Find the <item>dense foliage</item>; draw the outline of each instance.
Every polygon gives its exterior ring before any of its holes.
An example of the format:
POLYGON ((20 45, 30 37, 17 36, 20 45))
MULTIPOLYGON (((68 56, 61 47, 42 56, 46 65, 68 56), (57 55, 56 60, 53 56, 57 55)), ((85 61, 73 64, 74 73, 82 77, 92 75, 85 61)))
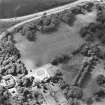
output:
POLYGON ((6 88, 2 86, 0 86, 0 105, 12 105, 11 103, 11 99, 10 101, 11 98, 11 95, 10 94, 6 88))
POLYGON ((62 55, 56 56, 56 57, 52 59, 51 64, 54 65, 58 65, 63 63, 67 63, 70 59, 70 56, 64 54, 62 55))
POLYGON ((104 84, 105 84, 105 76, 101 74, 97 76, 96 80, 98 85, 100 86, 104 84))
POLYGON ((45 33, 53 32, 53 31, 57 30, 57 28, 60 22, 56 15, 51 15, 49 16, 43 15, 39 21, 37 23, 37 27, 40 32, 45 33))
POLYGON ((0 70, 0 74, 4 75, 11 74, 17 76, 15 75, 21 74, 19 75, 23 75, 27 74, 27 70, 26 70, 25 66, 20 59, 21 57, 19 50, 15 47, 13 43, 9 41, 5 42, 2 42, 1 40, 0 45, 0 50, 1 48, 0 53, 0 63, 1 69, 0 70))
POLYGON ((69 94, 68 92, 69 96, 69 97, 73 98, 77 98, 77 99, 81 98, 83 94, 82 93, 82 89, 81 88, 76 86, 72 86, 70 89, 69 94))
POLYGON ((22 27, 22 32, 21 30, 22 34, 22 35, 26 36, 27 40, 31 41, 35 41, 36 39, 36 33, 37 29, 36 31, 36 26, 31 22, 26 24, 22 27))
POLYGON ((105 96, 105 89, 99 89, 98 91, 93 94, 95 100, 98 102, 102 101, 103 98, 104 100, 105 96))
POLYGON ((103 44, 105 44, 105 34, 104 36, 105 30, 104 31, 105 27, 105 7, 103 5, 99 4, 99 6, 98 4, 96 10, 97 8, 97 15, 96 22, 89 23, 89 25, 82 28, 81 28, 80 32, 80 36, 86 40, 87 41, 94 42, 98 40, 99 41, 103 44))

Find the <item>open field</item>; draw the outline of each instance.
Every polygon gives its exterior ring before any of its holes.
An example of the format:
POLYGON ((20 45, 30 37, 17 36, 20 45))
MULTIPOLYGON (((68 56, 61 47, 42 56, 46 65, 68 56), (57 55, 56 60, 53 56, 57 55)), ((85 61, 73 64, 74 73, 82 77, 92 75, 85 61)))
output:
MULTIPOLYGON (((80 28, 95 20, 96 12, 94 11, 91 13, 89 13, 85 15, 78 15, 73 27, 71 27, 64 23, 61 23, 57 31, 49 34, 43 34, 39 32, 35 33, 37 34, 37 40, 34 42, 30 42, 23 36, 22 36, 18 33, 14 35, 14 39, 15 39, 17 43, 16 44, 17 47, 20 51, 22 55, 23 60, 28 68, 33 70, 38 66, 42 66, 40 65, 46 64, 54 57, 61 54, 65 54, 69 55, 76 49, 81 46, 84 42, 85 41, 81 38, 80 37, 78 31, 79 33, 80 28), (86 18, 90 18, 89 20, 87 19, 86 18), (86 19, 86 21, 84 20, 86 19)), ((69 72, 69 70, 64 70, 67 71, 69 72)), ((82 58, 78 59, 80 60, 82 58)), ((77 60, 76 58, 75 61, 77 60)), ((77 61, 79 62, 81 61, 77 61)), ((69 75, 68 77, 70 77, 69 75)), ((69 78, 68 79, 69 81, 69 78)))
POLYGON ((50 0, 1 0, 0 5, 0 18, 9 18, 13 17, 22 16, 30 14, 37 12, 46 10, 52 8, 57 7, 61 5, 63 5, 71 2, 78 1, 76 0, 52 0, 54 1, 50 0))

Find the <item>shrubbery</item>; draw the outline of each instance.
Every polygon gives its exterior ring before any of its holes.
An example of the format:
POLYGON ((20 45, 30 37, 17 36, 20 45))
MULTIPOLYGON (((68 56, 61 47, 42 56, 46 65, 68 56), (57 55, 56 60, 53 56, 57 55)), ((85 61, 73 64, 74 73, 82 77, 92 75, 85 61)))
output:
POLYGON ((98 75, 96 79, 98 85, 100 86, 104 84, 105 84, 105 76, 101 74, 102 75, 98 75))
POLYGON ((24 25, 22 29, 22 35, 26 36, 27 40, 31 41, 35 41, 36 39, 36 32, 37 30, 35 25, 33 24, 35 23, 28 23, 24 25))
POLYGON ((38 30, 43 33, 49 33, 57 30, 57 28, 60 22, 58 18, 54 13, 53 15, 47 16, 46 15, 41 17, 41 19, 37 22, 37 26, 36 24, 38 30))
POLYGON ((51 64, 53 65, 57 65, 68 62, 70 59, 71 58, 67 55, 63 54, 64 55, 56 56, 56 57, 52 59, 51 64))
POLYGON ((104 28, 105 26, 103 24, 99 23, 90 23, 88 26, 87 28, 87 26, 82 28, 81 28, 80 32, 80 36, 85 39, 85 40, 89 42, 89 41, 92 42, 96 41, 97 40, 101 42, 103 45, 105 41, 104 31, 105 32, 104 28))
POLYGON ((34 78, 35 77, 31 77, 27 78, 29 77, 25 77, 23 78, 18 80, 18 86, 24 87, 28 87, 32 86, 34 78))
POLYGON ((94 99, 93 101, 92 97, 87 97, 85 100, 86 104, 88 105, 92 105, 94 103, 94 99))
POLYGON ((80 99, 82 97, 83 93, 82 94, 82 89, 76 86, 72 86, 70 89, 68 95, 69 93, 69 97, 74 98, 80 99))
POLYGON ((93 94, 94 99, 98 102, 103 101, 101 100, 105 98, 105 89, 101 89, 99 90, 93 94))
POLYGON ((27 70, 25 66, 20 59, 21 57, 21 55, 19 51, 15 46, 14 43, 10 42, 11 41, 3 42, 1 40, 0 45, 0 50, 1 48, 0 53, 0 60, 1 58, 0 63, 1 69, 0 70, 0 74, 3 75, 11 74, 15 76, 20 75, 26 75, 27 74, 27 70))
POLYGON ((103 44, 105 44, 105 33, 104 35, 105 31, 104 28, 105 30, 105 7, 104 7, 100 5, 97 7, 97 17, 96 22, 93 23, 93 22, 89 24, 89 25, 82 28, 81 28, 80 32, 80 36, 86 40, 87 41, 94 42, 92 41, 97 41, 98 40, 99 41, 103 44))
POLYGON ((9 92, 5 87, 1 86, 0 87, 0 105, 12 105, 10 99, 11 96, 9 92))
POLYGON ((19 94, 16 96, 18 98, 14 98, 14 102, 16 103, 20 103, 18 102, 22 103, 20 104, 19 105, 23 104, 21 105, 38 105, 36 104, 41 105, 44 101, 44 99, 42 93, 38 90, 35 89, 38 88, 36 83, 36 88, 33 87, 33 90, 32 87, 33 78, 22 78, 24 79, 19 79, 18 82, 18 86, 16 87, 19 94))
POLYGON ((64 10, 66 11, 63 13, 62 12, 61 21, 62 21, 67 24, 71 26, 73 26, 75 21, 76 21, 76 19, 75 14, 71 13, 70 9, 69 11, 64 10))

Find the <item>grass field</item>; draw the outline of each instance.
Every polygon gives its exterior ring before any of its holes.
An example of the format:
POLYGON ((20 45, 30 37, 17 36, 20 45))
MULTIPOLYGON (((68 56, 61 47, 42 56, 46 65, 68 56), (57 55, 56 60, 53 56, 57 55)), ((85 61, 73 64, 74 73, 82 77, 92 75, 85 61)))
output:
MULTIPOLYGON (((43 34, 39 32, 37 32, 37 40, 34 42, 29 42, 26 38, 22 36, 18 33, 14 35, 14 39, 17 41, 16 45, 17 47, 20 51, 22 55, 23 60, 25 63, 28 69, 36 70, 35 69, 36 67, 47 63, 54 57, 61 54, 66 54, 70 55, 72 52, 73 51, 79 47, 84 43, 84 40, 80 37, 78 31, 79 33, 80 28, 95 20, 96 14, 96 12, 92 11, 94 12, 84 15, 78 15, 73 27, 71 27, 64 23, 61 23, 57 31, 49 34, 43 34), (90 19, 85 19, 88 18, 90 19)), ((67 72, 65 74, 67 75, 66 78, 69 82, 71 77, 70 75, 74 75, 71 73, 73 72, 74 74, 77 73, 71 70, 70 72, 70 68, 74 66, 78 65, 77 68, 74 69, 77 70, 78 66, 79 66, 82 59, 80 58, 78 58, 78 62, 76 58, 72 58, 74 59, 74 62, 76 61, 76 62, 77 63, 73 63, 70 67, 70 65, 68 65, 68 68, 66 68, 63 70, 67 72), (67 73, 68 72, 70 73, 67 73)), ((68 63, 70 64, 72 63, 68 63)), ((65 66, 67 67, 67 65, 65 66)))
POLYGON ((8 18, 17 16, 21 16, 26 15, 37 12, 46 10, 52 8, 65 4, 76 1, 78 0, 0 0, 0 18, 8 18))

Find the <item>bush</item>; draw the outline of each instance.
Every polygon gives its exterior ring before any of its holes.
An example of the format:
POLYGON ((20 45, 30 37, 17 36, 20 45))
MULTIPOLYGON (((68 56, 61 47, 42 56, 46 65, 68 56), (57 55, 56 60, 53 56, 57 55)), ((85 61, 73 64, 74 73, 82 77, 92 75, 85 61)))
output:
POLYGON ((45 15, 40 18, 42 19, 40 19, 36 22, 36 26, 39 31, 43 33, 49 33, 57 30, 57 28, 60 22, 57 15, 55 14, 48 16, 45 15))
POLYGON ((56 28, 55 24, 52 23, 46 26, 41 27, 41 32, 44 33, 48 33, 52 32, 56 30, 56 28))
POLYGON ((22 35, 26 36, 26 38, 30 41, 35 41, 36 39, 36 32, 37 30, 35 25, 33 24, 35 23, 28 23, 24 25, 22 29, 22 35))
POLYGON ((3 105, 10 105, 8 104, 12 105, 9 103, 11 103, 9 99, 10 99, 10 94, 6 88, 2 86, 0 86, 0 104, 3 105))
POLYGON ((90 1, 91 2, 88 2, 81 7, 89 12, 91 12, 94 5, 94 3, 90 1))
POLYGON ((90 12, 92 11, 92 6, 93 8, 94 4, 93 2, 88 2, 82 5, 78 5, 77 7, 72 8, 72 10, 71 10, 73 14, 77 15, 80 14, 85 14, 87 12, 85 11, 90 12))
MULTIPOLYGON (((97 7, 97 18, 95 23, 93 22, 89 23, 89 25, 85 27, 81 28, 80 33, 80 35, 83 39, 84 37, 86 41, 92 41, 96 40, 94 41, 98 40, 103 44, 105 44, 105 34, 104 36, 105 30, 104 31, 105 27, 105 8, 102 4, 98 4, 97 7)), ((94 5, 90 3, 89 5, 91 6, 94 5)))
POLYGON ((31 31, 27 31, 25 35, 28 41, 35 41, 36 40, 36 36, 34 31, 33 30, 31 31))
POLYGON ((98 85, 100 86, 104 84, 105 84, 105 76, 101 74, 97 76, 96 80, 98 85))
POLYGON ((83 93, 82 94, 82 89, 76 86, 72 86, 70 89, 69 93, 69 97, 74 98, 80 99, 82 97, 83 93))
POLYGON ((82 27, 79 32, 79 33, 82 38, 86 37, 86 36, 88 32, 88 27, 86 26, 87 27, 82 27))
POLYGON ((75 21, 76 21, 76 18, 74 14, 69 12, 68 14, 68 12, 63 14, 62 13, 61 21, 62 21, 67 24, 71 26, 73 26, 75 21))
POLYGON ((59 64, 68 62, 70 59, 71 58, 67 55, 63 54, 64 55, 56 56, 56 57, 52 59, 51 64, 54 65, 58 65, 59 64))
POLYGON ((105 98, 105 90, 103 89, 101 89, 99 90, 93 94, 94 97, 97 102, 99 102, 103 99, 105 98))
POLYGON ((32 77, 28 78, 24 77, 22 81, 22 85, 25 87, 29 87, 32 86, 33 82, 33 79, 35 78, 30 78, 32 77))
POLYGON ((105 25, 104 24, 97 22, 99 23, 91 23, 87 26, 84 27, 80 29, 80 33, 79 31, 81 37, 83 38, 88 42, 89 42, 98 41, 96 40, 100 41, 100 43, 104 45, 105 43, 105 34, 104 36, 105 31, 105 29, 104 31, 105 25))
POLYGON ((93 97, 87 97, 89 98, 85 98, 87 99, 85 100, 87 105, 92 105, 94 102, 92 98, 93 97))
POLYGON ((1 65, 0 63, 1 67, 0 74, 2 75, 6 75, 11 74, 15 76, 17 76, 19 74, 26 75, 27 73, 27 69, 26 69, 24 64, 22 62, 18 62, 21 57, 21 55, 19 51, 14 45, 14 43, 13 43, 9 41, 10 42, 6 41, 8 42, 2 42, 1 40, 0 45, 1 43, 0 47, 1 49, 0 53, 1 65))
POLYGON ((71 12, 76 15, 81 14, 82 14, 82 11, 81 6, 78 6, 73 8, 72 7, 71 12))
POLYGON ((91 32, 96 32, 96 28, 97 24, 93 22, 91 22, 88 26, 88 30, 91 32))
POLYGON ((99 4, 97 8, 97 19, 95 19, 99 22, 104 23, 105 21, 105 7, 103 5, 99 4))
POLYGON ((84 38, 87 42, 94 42, 95 40, 94 34, 93 33, 89 33, 85 35, 87 36, 84 38))

